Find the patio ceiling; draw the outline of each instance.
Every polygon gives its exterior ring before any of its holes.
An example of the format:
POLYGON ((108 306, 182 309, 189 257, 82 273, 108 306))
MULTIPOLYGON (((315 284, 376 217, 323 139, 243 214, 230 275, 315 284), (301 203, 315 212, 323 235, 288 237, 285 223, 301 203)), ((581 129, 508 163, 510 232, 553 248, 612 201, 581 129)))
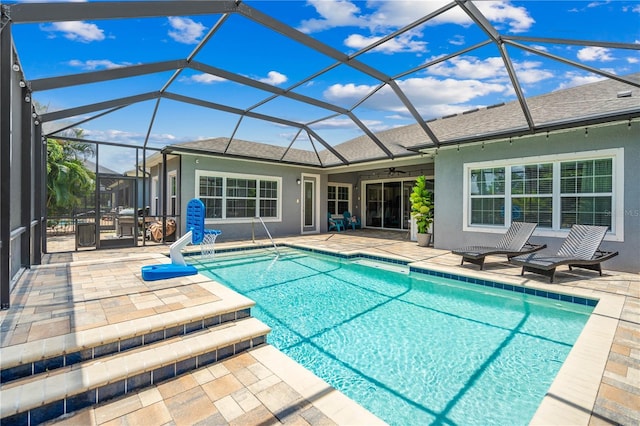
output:
MULTIPOLYGON (((555 83, 549 75, 552 63, 562 73, 615 80, 635 90, 640 87, 638 76, 625 76, 604 62, 602 68, 575 57, 574 46, 610 50, 639 59, 640 44, 627 41, 623 33, 608 41, 556 37, 552 34, 520 35, 525 31, 496 17, 488 2, 456 1, 409 2, 415 6, 403 24, 377 24, 375 35, 364 36, 362 19, 340 26, 340 36, 313 28, 322 26, 320 2, 264 1, 156 1, 33 3, 3 4, 3 31, 10 27, 26 84, 37 104, 47 109, 36 111, 47 136, 62 136, 69 128, 82 128, 86 140, 157 149, 192 141, 215 141, 218 155, 251 157, 260 143, 280 161, 323 167, 372 160, 390 159, 416 154, 406 141, 390 136, 389 129, 412 125, 421 130, 411 145, 424 149, 452 142, 429 121, 442 116, 487 107, 487 102, 512 102, 518 105, 515 124, 500 135, 534 133, 548 126, 543 115, 536 116, 528 100, 562 86, 559 74, 555 83), (434 103, 441 91, 463 89, 470 79, 456 76, 456 66, 475 61, 498 64, 496 74, 475 79, 499 97, 479 96, 475 100, 434 103), (88 32, 101 30, 102 40, 81 40, 69 28, 80 25, 88 32), (449 37, 458 37, 456 43, 448 43, 433 28, 451 25, 449 37), (174 37, 183 25, 200 30, 187 39, 174 37), (544 79, 532 80, 529 71, 536 60, 538 73, 547 73, 544 79), (347 141, 360 140, 357 150, 347 141), (347 43, 359 34, 360 43, 347 43), (72 72, 80 68, 90 71, 72 72)), ((585 34, 576 15, 576 22, 564 22, 565 34, 585 34)), ((500 2, 523 14, 533 2, 500 2)), ((349 4, 364 11, 365 2, 324 2, 324 6, 349 4)), ((573 2, 543 2, 545 8, 566 7, 573 2)), ((564 121, 563 126, 586 119, 579 115, 564 121)), ((477 134, 478 141, 488 135, 477 134)))

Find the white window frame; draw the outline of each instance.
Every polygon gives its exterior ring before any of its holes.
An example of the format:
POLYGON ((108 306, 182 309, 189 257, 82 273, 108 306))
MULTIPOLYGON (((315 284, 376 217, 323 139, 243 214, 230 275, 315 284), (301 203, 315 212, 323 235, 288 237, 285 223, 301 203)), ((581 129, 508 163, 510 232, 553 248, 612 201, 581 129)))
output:
MULTIPOLYGON (((337 194, 338 187, 343 187, 348 189, 349 196, 347 201, 348 207, 348 211, 353 214, 353 185, 348 183, 339 183, 329 182, 327 185, 327 195, 328 193, 328 187, 333 186, 337 187, 336 188, 336 196, 337 194)), ((337 214, 341 215, 345 212, 339 212, 335 214, 337 214)), ((327 198, 326 202, 330 200, 327 198)), ((332 200, 337 202, 339 200, 332 200)), ((324 209, 325 207, 326 209, 326 204, 325 205, 324 209)))
POLYGON ((205 224, 216 224, 251 223, 255 217, 230 218, 226 218, 227 186, 227 179, 241 179, 256 180, 257 199, 256 208, 259 212, 260 204, 260 181, 276 181, 278 186, 277 193, 277 217, 268 217, 262 218, 264 222, 282 222, 282 195, 283 191, 282 184, 282 177, 262 175, 241 174, 235 173, 219 172, 204 170, 195 170, 195 197, 200 199, 199 186, 200 177, 213 177, 222 178, 223 182, 222 199, 222 218, 205 218, 205 224))
POLYGON ((511 178, 510 167, 524 165, 544 163, 553 163, 554 170, 553 179, 553 219, 551 228, 536 228, 534 235, 539 236, 563 238, 568 234, 569 229, 560 229, 560 201, 561 197, 560 188, 560 163, 568 161, 577 161, 612 158, 612 207, 611 230, 604 238, 608 241, 624 241, 624 148, 615 148, 572 153, 514 158, 510 159, 469 163, 463 163, 463 222, 462 231, 467 232, 504 233, 511 222, 511 178), (505 173, 505 226, 470 225, 471 213, 471 197, 469 183, 472 169, 504 167, 508 169, 505 173))

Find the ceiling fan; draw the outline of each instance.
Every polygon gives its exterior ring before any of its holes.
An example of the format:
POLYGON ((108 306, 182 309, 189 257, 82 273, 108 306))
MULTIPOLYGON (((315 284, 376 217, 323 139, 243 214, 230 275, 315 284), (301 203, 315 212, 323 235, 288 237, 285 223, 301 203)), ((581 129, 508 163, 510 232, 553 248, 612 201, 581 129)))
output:
POLYGON ((393 176, 393 175, 402 173, 403 174, 407 172, 400 170, 396 170, 396 168, 394 167, 389 167, 389 176, 393 176))

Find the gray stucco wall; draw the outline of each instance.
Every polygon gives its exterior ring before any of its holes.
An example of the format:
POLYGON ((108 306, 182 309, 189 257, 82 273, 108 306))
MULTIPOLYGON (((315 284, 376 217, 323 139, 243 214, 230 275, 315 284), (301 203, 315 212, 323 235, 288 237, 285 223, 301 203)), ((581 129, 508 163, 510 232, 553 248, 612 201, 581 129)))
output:
MULTIPOLYGON (((605 269, 635 272, 640 272, 640 127, 636 122, 630 129, 625 122, 619 125, 590 128, 586 138, 584 128, 561 133, 551 133, 548 138, 544 135, 513 139, 511 145, 508 140, 484 145, 462 146, 458 152, 455 148, 441 150, 436 157, 435 174, 435 198, 434 244, 436 248, 447 249, 470 245, 495 243, 502 236, 498 233, 472 232, 463 232, 463 197, 464 163, 531 157, 543 155, 562 154, 603 149, 624 148, 624 242, 605 241, 601 244, 604 249, 619 251, 619 255, 603 264, 605 269)), ((546 243, 549 251, 556 253, 562 242, 563 238, 543 237, 534 235, 531 241, 537 243, 546 243)))
MULTIPOLYGON (((282 209, 280 221, 265 220, 266 226, 273 237, 295 235, 301 235, 301 214, 302 202, 301 185, 297 184, 296 180, 301 178, 301 173, 320 174, 317 170, 297 167, 237 160, 229 160, 212 157, 182 155, 182 171, 179 179, 180 183, 182 205, 180 206, 181 216, 181 230, 185 227, 186 203, 195 196, 195 170, 207 170, 232 173, 241 173, 249 175, 257 175, 282 178, 282 209)), ((207 223, 207 228, 219 229, 223 232, 220 238, 232 240, 252 239, 252 231, 251 218, 239 223, 225 223, 215 224, 207 223)), ((326 200, 326 176, 321 176, 320 185, 320 225, 322 231, 326 231, 326 214, 323 200, 326 200)), ((256 220, 255 225, 255 239, 262 239, 268 237, 261 224, 256 220)))

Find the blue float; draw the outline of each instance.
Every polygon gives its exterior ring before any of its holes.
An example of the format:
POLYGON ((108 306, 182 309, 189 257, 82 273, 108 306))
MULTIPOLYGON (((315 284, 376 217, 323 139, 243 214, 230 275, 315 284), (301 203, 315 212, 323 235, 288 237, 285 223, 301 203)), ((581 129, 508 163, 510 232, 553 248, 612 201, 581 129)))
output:
POLYGON ((142 267, 142 278, 146 281, 152 281, 179 277, 193 275, 197 274, 197 269, 191 265, 182 266, 184 265, 166 264, 159 264, 157 265, 148 265, 142 267))

